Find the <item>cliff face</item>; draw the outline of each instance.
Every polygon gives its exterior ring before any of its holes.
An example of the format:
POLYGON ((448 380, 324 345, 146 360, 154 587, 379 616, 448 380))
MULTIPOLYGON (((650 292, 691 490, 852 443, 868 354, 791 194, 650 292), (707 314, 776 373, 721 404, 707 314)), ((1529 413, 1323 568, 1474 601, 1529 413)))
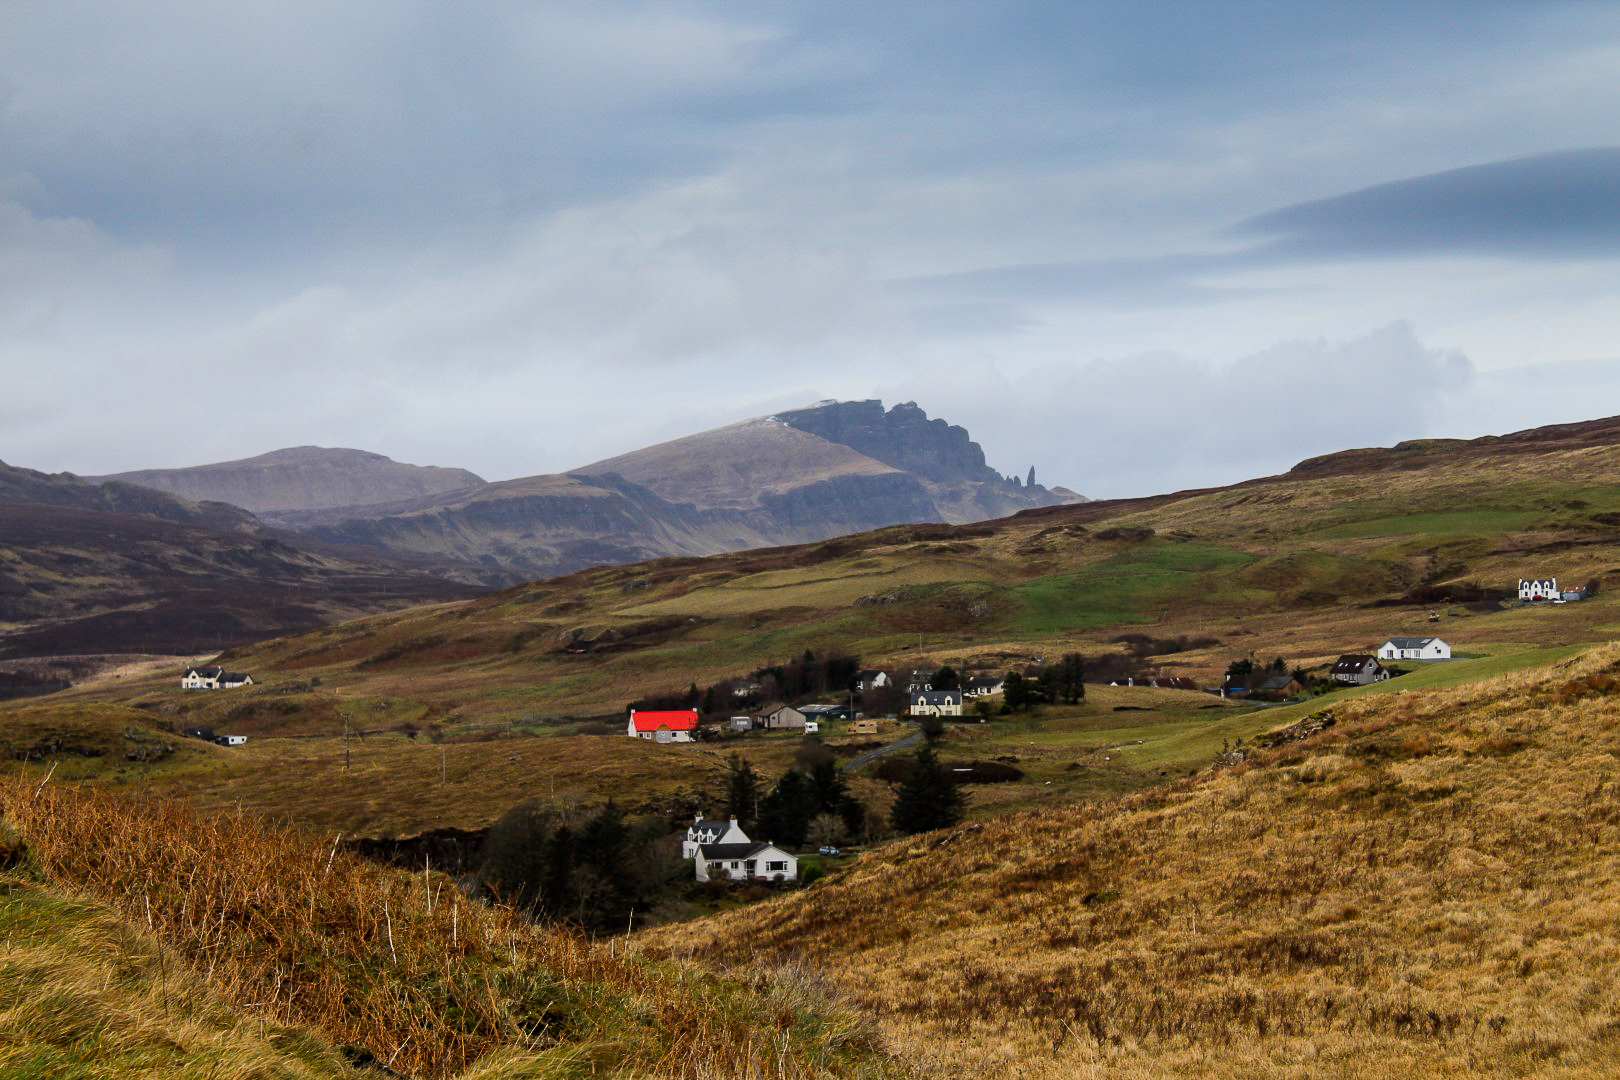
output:
POLYGON ((776 418, 799 430, 851 448, 875 460, 935 482, 999 484, 1003 479, 987 465, 983 451, 964 428, 930 417, 913 402, 902 403, 886 411, 879 399, 855 402, 834 402, 778 414, 776 418))
POLYGON ((368 506, 473 487, 485 483, 479 476, 462 469, 409 465, 366 451, 305 446, 275 451, 249 459, 178 469, 136 471, 90 478, 93 482, 121 482, 163 491, 189 499, 223 501, 259 513, 368 506))
POLYGON ((912 402, 888 410, 876 400, 826 404, 747 421, 651 446, 563 473, 486 484, 466 471, 406 466, 367 452, 306 447, 200 468, 121 474, 119 478, 224 499, 255 509, 267 524, 303 533, 324 543, 385 550, 469 583, 500 584, 567 573, 590 566, 674 555, 704 556, 756 547, 813 542, 891 525, 974 522, 1075 499, 1001 478, 965 429, 928 416, 912 402))

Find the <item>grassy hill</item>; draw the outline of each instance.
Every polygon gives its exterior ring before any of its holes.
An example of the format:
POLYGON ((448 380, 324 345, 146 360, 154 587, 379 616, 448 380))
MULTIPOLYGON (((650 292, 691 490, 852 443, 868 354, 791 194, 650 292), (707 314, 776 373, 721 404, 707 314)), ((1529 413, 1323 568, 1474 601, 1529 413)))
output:
MULTIPOLYGON (((1440 634, 1467 660, 1406 675, 1399 688, 1471 680, 1540 661, 1548 651, 1610 639, 1620 622, 1615 589, 1580 604, 1517 606, 1493 600, 1522 576, 1608 580, 1620 566, 1620 421, 1604 421, 1464 443, 1359 451, 1303 464, 1291 473, 1218 490, 1041 509, 987 524, 896 527, 812 545, 591 570, 466 601, 380 615, 225 653, 230 667, 253 672, 260 686, 221 694, 183 694, 174 672, 90 684, 47 699, 51 708, 96 702, 135 706, 160 727, 206 726, 254 736, 251 744, 207 769, 155 769, 209 804, 233 802, 287 812, 345 831, 408 833, 440 824, 479 828, 522 799, 561 790, 591 800, 613 790, 636 806, 713 789, 719 757, 591 736, 590 717, 615 716, 634 698, 716 681, 812 651, 856 653, 866 664, 896 668, 979 665, 999 670, 1076 649, 1095 659, 1135 654, 1138 671, 1191 676, 1210 686, 1233 659, 1249 656, 1323 670, 1339 653, 1368 650, 1392 634, 1440 634), (344 724, 365 738, 351 744, 351 769, 342 770, 344 724)), ((1224 741, 1253 737, 1279 719, 1256 708, 1213 710, 1208 696, 1093 687, 1086 707, 1043 712, 1038 733, 1007 722, 958 736, 951 754, 1019 757, 1031 780, 980 798, 980 809, 1140 790, 1205 763, 1224 741)), ((745 740, 735 745, 771 775, 792 758, 787 741, 745 740)), ((887 788, 864 792, 881 809, 887 788)))
POLYGON ((444 875, 409 874, 364 862, 304 833, 238 814, 201 816, 174 802, 53 786, 26 778, 0 786, 0 838, 6 858, 0 870, 0 923, 9 931, 0 982, 10 990, 0 1008, 0 1063, 24 1075, 350 1076, 344 1060, 365 1064, 368 1075, 499 1077, 898 1077, 908 1072, 879 1049, 864 1021, 790 973, 733 981, 691 965, 646 959, 618 941, 596 943, 565 930, 535 926, 509 910, 469 901, 444 875), (72 892, 106 909, 64 898, 72 892))
POLYGON ((1280 655, 1306 666, 1325 664, 1342 652, 1371 648, 1392 634, 1438 633, 1465 651, 1492 644, 1553 645, 1603 638, 1615 615, 1607 600, 1552 609, 1505 610, 1480 600, 1482 588, 1505 591, 1522 575, 1584 582, 1619 569, 1620 420, 1531 441, 1498 440, 1402 452, 1398 469, 1372 454, 1219 490, 1042 509, 975 526, 901 526, 822 543, 700 559, 664 559, 524 585, 458 605, 385 615, 229 653, 231 665, 289 678, 316 675, 348 696, 432 702, 471 720, 606 712, 641 694, 713 681, 812 649, 854 652, 869 664, 923 665, 949 659, 995 666, 1065 650, 1119 653, 1122 633, 1213 639, 1218 643, 1145 658, 1150 667, 1211 680, 1235 657, 1280 655))
POLYGON ((1547 666, 1458 688, 1369 694, 1335 706, 1324 731, 1255 752, 1249 761, 1121 800, 1044 809, 898 842, 861 858, 854 869, 802 893, 710 920, 654 931, 653 940, 675 953, 724 964, 803 962, 875 1016, 895 1049, 973 1075, 1032 1077, 1110 1076, 1611 1076, 1620 1066, 1620 932, 1614 898, 1620 885, 1620 794, 1613 782, 1620 741, 1620 647, 1607 646, 1547 666))

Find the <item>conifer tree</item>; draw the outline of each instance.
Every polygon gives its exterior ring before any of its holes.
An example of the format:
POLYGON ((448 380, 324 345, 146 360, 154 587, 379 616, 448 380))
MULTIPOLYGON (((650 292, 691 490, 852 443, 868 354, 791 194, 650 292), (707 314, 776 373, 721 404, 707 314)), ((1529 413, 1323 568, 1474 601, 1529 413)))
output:
POLYGON ((952 779, 949 773, 938 761, 931 747, 925 745, 915 756, 910 770, 896 793, 896 798, 889 821, 898 830, 908 835, 947 827, 960 821, 965 807, 965 798, 952 779))

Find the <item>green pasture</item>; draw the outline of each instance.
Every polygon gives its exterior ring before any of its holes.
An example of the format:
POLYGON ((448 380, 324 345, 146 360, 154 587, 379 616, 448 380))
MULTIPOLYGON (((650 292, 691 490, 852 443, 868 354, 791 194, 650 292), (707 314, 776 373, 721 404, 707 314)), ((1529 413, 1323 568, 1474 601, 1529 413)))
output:
POLYGON ((1126 551, 1076 573, 1053 576, 1014 586, 1007 591, 1019 608, 1007 626, 1014 633, 1038 635, 1151 621, 1164 609, 1196 604, 1265 603, 1273 598, 1269 590, 1249 588, 1236 580, 1237 573, 1257 559, 1254 555, 1205 544, 1154 541, 1126 551))

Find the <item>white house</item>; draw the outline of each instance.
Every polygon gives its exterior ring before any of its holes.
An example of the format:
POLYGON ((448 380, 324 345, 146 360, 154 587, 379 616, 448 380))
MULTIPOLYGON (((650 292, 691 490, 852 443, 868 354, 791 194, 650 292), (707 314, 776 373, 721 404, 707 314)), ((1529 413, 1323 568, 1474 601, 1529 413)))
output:
POLYGON ((1545 579, 1520 579, 1518 583, 1518 597, 1521 601, 1548 600, 1560 599, 1560 594, 1556 576, 1545 579))
POLYGON ((741 828, 736 817, 725 821, 697 818, 686 831, 682 844, 682 858, 695 858, 701 845, 744 843, 749 843, 749 839, 741 828))
POLYGON ((209 689, 207 690, 236 688, 254 684, 251 675, 226 671, 220 666, 193 667, 188 668, 182 677, 181 687, 188 690, 209 689))
POLYGON ((1367 685, 1390 678, 1390 672, 1380 664, 1373 656, 1365 654, 1345 654, 1337 660, 1331 672, 1332 682, 1348 685, 1367 685))
POLYGON ((221 736, 217 736, 214 741, 218 744, 224 746, 238 746, 243 745, 248 741, 248 737, 244 735, 225 735, 221 736))
POLYGON ((912 694, 910 712, 915 716, 962 716, 963 693, 959 690, 947 691, 923 691, 912 694))
POLYGON ((1004 676, 976 676, 968 679, 964 689, 965 696, 974 698, 1002 693, 1004 689, 1004 676))
POLYGON ((1452 655, 1451 646, 1439 638, 1429 637, 1394 637, 1385 642, 1377 652, 1377 657, 1382 660, 1397 659, 1426 660, 1450 659, 1452 655))
POLYGON ((739 842, 700 845, 695 862, 695 876, 697 881, 725 880, 732 882, 759 881, 782 883, 795 881, 797 877, 797 858, 770 843, 739 842))
POLYGON ((856 693, 863 693, 869 689, 878 689, 891 686, 893 682, 887 672, 876 669, 864 669, 857 673, 853 688, 856 693))
POLYGON ((695 710, 631 710, 627 730, 628 736, 653 741, 661 744, 693 741, 699 722, 699 713, 695 710))

